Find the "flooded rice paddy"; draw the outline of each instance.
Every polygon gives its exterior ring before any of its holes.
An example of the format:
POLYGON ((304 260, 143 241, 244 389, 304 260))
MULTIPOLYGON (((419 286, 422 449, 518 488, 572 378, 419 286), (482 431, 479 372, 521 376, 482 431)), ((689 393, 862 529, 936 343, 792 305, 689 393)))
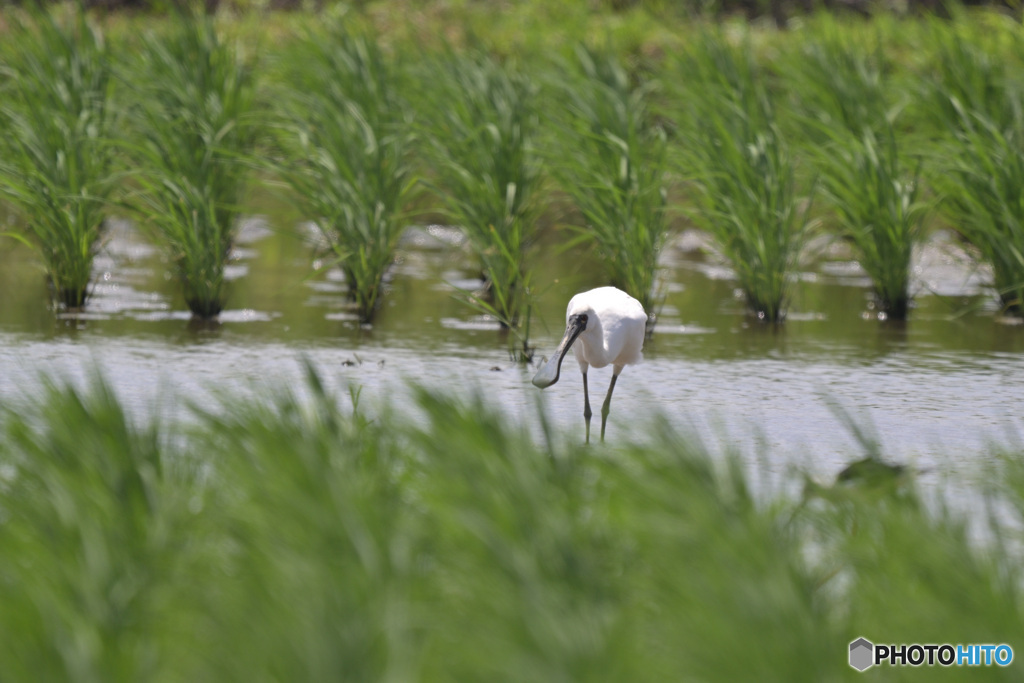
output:
MULTIPOLYGON (((358 386, 363 405, 407 406, 409 381, 469 395, 478 394, 539 432, 538 411, 543 410, 562 433, 582 439, 582 383, 574 362, 568 357, 559 383, 541 393, 529 381, 536 367, 511 363, 498 327, 453 298, 456 288, 475 287, 477 274, 456 230, 436 225, 408 231, 381 310, 372 327, 361 326, 348 308, 341 274, 316 256, 310 230, 281 228, 260 217, 246 220, 231 268, 232 294, 218 325, 194 324, 159 251, 141 238, 128 222, 115 222, 96 266, 96 290, 85 313, 56 315, 49 308, 43 273, 29 250, 9 240, 0 243, 0 400, 7 402, 33 396, 44 373, 83 382, 96 364, 136 415, 175 418, 188 415, 191 406, 213 409, 218 392, 236 394, 301 385, 301 359, 307 356, 336 387, 358 386)), ((799 278, 786 324, 775 329, 748 320, 730 272, 707 251, 699 234, 685 233, 665 251, 661 276, 664 301, 642 365, 627 368, 617 384, 608 429, 609 440, 641 439, 658 413, 721 448, 736 448, 752 457, 768 453, 768 469, 780 472, 795 464, 827 477, 862 452, 828 404, 842 404, 857 420, 874 428, 888 458, 928 469, 969 471, 989 443, 1016 443, 1024 394, 1024 329, 1000 318, 994 295, 985 288, 986 273, 972 264, 952 240, 939 234, 917 255, 916 306, 907 325, 879 321, 871 309, 867 276, 835 245, 824 245, 799 278)), ((531 334, 538 360, 553 349, 563 330, 565 302, 577 291, 604 284, 584 254, 541 248, 535 280, 539 290, 531 334)), ((591 390, 599 403, 610 378, 610 369, 591 371, 591 390)))

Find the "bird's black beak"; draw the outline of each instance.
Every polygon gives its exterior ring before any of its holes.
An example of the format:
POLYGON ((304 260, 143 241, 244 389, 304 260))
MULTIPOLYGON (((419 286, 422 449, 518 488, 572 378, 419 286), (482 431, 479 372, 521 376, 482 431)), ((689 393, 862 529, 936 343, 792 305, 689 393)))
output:
POLYGON ((577 314, 569 317, 565 333, 554 353, 548 361, 535 375, 532 380, 533 384, 542 389, 554 384, 559 380, 561 362, 571 346, 582 332, 586 329, 588 318, 587 314, 577 314))

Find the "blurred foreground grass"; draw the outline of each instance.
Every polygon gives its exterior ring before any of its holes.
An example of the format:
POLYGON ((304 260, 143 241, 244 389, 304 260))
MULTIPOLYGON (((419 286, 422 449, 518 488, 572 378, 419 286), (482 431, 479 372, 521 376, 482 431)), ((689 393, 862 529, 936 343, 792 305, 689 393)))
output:
MULTIPOLYGON (((48 381, 34 402, 0 411, 0 681, 324 681, 328 680, 553 681, 832 681, 861 676, 847 665, 847 643, 859 636, 883 643, 1007 643, 1024 654, 1020 520, 1024 509, 1024 467, 1016 455, 994 457, 991 472, 978 476, 988 499, 1001 501, 1000 524, 985 510, 974 516, 984 530, 969 533, 964 519, 924 504, 911 479, 853 478, 798 501, 766 490, 734 459, 709 456, 699 443, 662 422, 649 446, 573 447, 548 429, 542 445, 481 402, 465 402, 425 391, 418 392, 419 417, 352 409, 311 371, 301 393, 277 392, 243 400, 225 397, 221 409, 184 424, 134 421, 98 375, 85 390, 48 381)), ((872 673, 884 680, 964 677, 957 667, 881 668, 872 673)), ((1010 666, 972 669, 971 678, 1019 680, 1019 661, 1010 666)))

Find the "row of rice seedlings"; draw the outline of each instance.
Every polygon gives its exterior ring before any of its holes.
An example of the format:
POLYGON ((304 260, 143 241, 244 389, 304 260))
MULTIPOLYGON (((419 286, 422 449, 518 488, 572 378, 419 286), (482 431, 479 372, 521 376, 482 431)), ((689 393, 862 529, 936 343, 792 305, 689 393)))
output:
POLYGON ((384 58, 376 42, 335 28, 322 35, 308 35, 299 48, 287 57, 287 88, 281 89, 279 139, 283 157, 272 169, 291 188, 291 195, 305 215, 312 217, 345 276, 350 297, 362 322, 370 322, 381 300, 384 279, 409 216, 403 212, 416 184, 409 158, 411 123, 407 106, 399 94, 397 66, 384 58))
MULTIPOLYGON (((205 19, 184 18, 167 38, 150 36, 126 80, 136 85, 136 123, 129 149, 140 190, 131 199, 160 242, 166 243, 195 315, 215 316, 224 304, 223 266, 230 252, 255 126, 251 125, 252 77, 205 19)), ((369 42, 345 38, 339 31, 320 57, 324 72, 307 76, 301 93, 290 96, 283 174, 305 209, 329 237, 363 320, 369 320, 379 300, 380 284, 404 221, 400 211, 409 194, 408 123, 393 84, 399 64, 381 57, 369 42)), ((487 295, 466 295, 473 305, 503 321, 515 355, 528 356, 530 272, 528 250, 536 235, 540 160, 531 148, 537 125, 534 89, 526 75, 478 55, 462 57, 425 62, 418 110, 425 116, 424 145, 438 178, 436 186, 453 219, 466 229, 484 271, 487 295)), ((56 42, 6 60, 4 121, 14 131, 3 159, 6 194, 21 206, 63 305, 78 306, 84 301, 92 256, 110 191, 108 61, 102 41, 79 14, 77 28, 61 32, 49 18, 36 19, 16 35, 56 42), (81 117, 37 116, 25 113, 63 107, 60 98, 92 107, 81 117), (57 261, 76 262, 63 268, 77 284, 62 284, 57 261), (89 96, 65 95, 94 86, 89 96)), ((694 216, 734 266, 752 310, 768 320, 782 317, 789 278, 807 226, 798 204, 790 157, 748 44, 734 50, 714 36, 696 45, 681 70, 679 137, 698 196, 694 216)), ((831 151, 821 157, 827 189, 889 315, 903 310, 902 264, 920 233, 917 169, 890 140, 893 112, 879 93, 888 64, 878 50, 860 53, 834 36, 801 52, 801 67, 784 74, 783 87, 793 89, 810 138, 831 151), (875 185, 859 197, 848 192, 853 176, 875 185), (890 228, 874 229, 887 215, 890 228)), ((646 112, 650 84, 634 87, 611 56, 580 50, 578 71, 551 91, 567 103, 550 109, 561 135, 552 167, 579 206, 612 282, 634 293, 651 309, 657 253, 665 238, 664 160, 667 143, 646 112)), ((936 83, 923 97, 961 140, 983 141, 976 130, 992 128, 1002 136, 1020 113, 1018 84, 996 55, 1017 55, 1003 32, 996 52, 951 27, 940 45, 936 83)), ((1022 279, 999 264, 997 287, 1008 294, 1022 279)), ((980 248, 1013 254, 1008 235, 995 235, 989 248, 965 232, 980 248)), ((944 184, 940 176, 934 185, 955 194, 964 185, 944 184)), ((979 165, 986 152, 970 153, 965 163, 979 165)), ((950 200, 949 211, 976 213, 950 200)))
POLYGON ((26 226, 24 232, 8 233, 29 245, 40 257, 50 283, 55 307, 82 308, 91 292, 92 262, 102 237, 103 222, 115 184, 112 171, 114 156, 110 138, 118 118, 111 101, 112 75, 108 48, 101 33, 78 12, 66 26, 46 12, 39 11, 26 15, 13 15, 11 29, 21 34, 15 50, 8 50, 0 108, 0 195, 9 199, 26 226))
POLYGON ((586 239, 594 242, 597 255, 609 282, 637 298, 649 313, 648 331, 653 330, 655 305, 659 298, 654 283, 659 255, 668 237, 669 225, 666 214, 667 139, 664 131, 653 123, 649 107, 651 81, 636 87, 614 54, 582 47, 577 50, 577 68, 570 73, 563 72, 554 92, 567 103, 560 113, 551 162, 562 187, 573 199, 585 222, 577 231, 586 239))
POLYGON ((239 59, 234 48, 219 37, 210 18, 183 11, 176 17, 166 35, 148 34, 126 77, 135 90, 134 129, 128 151, 136 170, 137 191, 129 198, 143 225, 167 251, 183 290, 186 303, 195 317, 210 319, 220 314, 226 299, 224 268, 230 258, 249 169, 246 160, 257 132, 252 117, 254 90, 252 70, 239 59))
POLYGON ((901 154, 893 121, 897 110, 888 106, 884 72, 888 70, 879 46, 870 51, 853 47, 835 32, 823 40, 812 42, 799 51, 793 86, 814 162, 827 203, 838 215, 838 235, 852 244, 858 261, 872 280, 877 308, 882 318, 906 319, 910 302, 911 261, 913 250, 924 240, 925 205, 918 200, 921 176, 921 159, 909 161, 901 154))
MULTIPOLYGON (((644 444, 595 449, 568 444, 548 427, 543 444, 486 404, 420 391, 412 401, 419 417, 402 417, 386 407, 369 416, 351 391, 352 408, 312 371, 289 390, 263 390, 248 398, 228 397, 181 425, 130 415, 112 391, 96 378, 81 390, 52 381, 27 404, 0 406, 0 461, 4 502, 0 528, 0 659, 10 680, 553 680, 831 680, 847 672, 847 642, 881 632, 894 642, 1017 643, 1023 636, 1019 520, 1024 511, 1024 468, 1019 457, 995 458, 1000 470, 979 468, 974 477, 994 506, 976 511, 971 525, 917 494, 912 473, 862 462, 834 486, 814 485, 802 499, 785 494, 793 480, 770 489, 732 455, 712 456, 696 439, 655 420, 644 444), (758 643, 740 656, 723 642, 758 643), (856 477, 853 470, 875 469, 875 476, 856 477)), ((977 674, 1013 681, 1013 668, 989 667, 977 674)), ((931 677, 963 673, 934 667, 931 677)))
POLYGON ((531 277, 527 255, 538 234, 540 166, 533 144, 539 122, 535 107, 536 88, 525 74, 481 54, 451 55, 427 62, 420 81, 423 89, 418 95, 424 120, 422 130, 424 152, 436 177, 433 188, 453 221, 465 231, 467 239, 481 263, 485 293, 465 293, 466 302, 496 318, 509 333, 509 351, 514 358, 527 359, 533 354, 529 344, 531 277))
POLYGON ((678 70, 682 92, 679 99, 686 107, 681 128, 683 166, 697 192, 690 212, 694 222, 705 230, 733 269, 751 312, 765 322, 778 322, 784 318, 793 277, 807 236, 809 203, 802 203, 796 189, 795 164, 775 117, 775 108, 749 45, 738 48, 728 45, 721 36, 708 35, 681 58, 678 70))

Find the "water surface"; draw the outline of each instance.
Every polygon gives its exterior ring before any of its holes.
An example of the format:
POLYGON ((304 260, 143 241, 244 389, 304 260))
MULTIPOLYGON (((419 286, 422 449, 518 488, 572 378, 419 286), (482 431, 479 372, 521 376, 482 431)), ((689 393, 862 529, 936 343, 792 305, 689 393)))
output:
MULTIPOLYGON (((333 386, 358 386, 367 405, 385 401, 408 408, 408 381, 484 398, 536 432, 539 410, 571 438, 583 438, 582 383, 572 358, 567 358, 559 383, 541 393, 529 381, 535 369, 510 362, 498 327, 453 298, 456 288, 473 288, 478 273, 456 230, 439 226, 412 229, 406 237, 379 315, 373 326, 361 326, 348 308, 342 278, 317 251, 308 226, 279 227, 264 218, 246 220, 231 269, 231 297, 218 325, 192 323, 163 256, 124 221, 116 221, 96 267, 96 292, 85 314, 56 316, 48 307, 44 276, 29 250, 11 241, 0 242, 0 401, 32 397, 44 372, 82 382, 96 364, 135 414, 175 418, 189 415, 189 405, 217 410, 216 392, 244 393, 300 384, 302 358, 309 358, 333 386)), ((870 308, 870 289, 862 271, 841 246, 824 244, 796 282, 788 321, 776 328, 748 320, 731 275, 695 233, 682 235, 665 254, 661 279, 664 301, 642 365, 626 368, 615 389, 608 439, 642 439, 653 415, 661 414, 722 448, 737 448, 780 472, 796 464, 828 477, 861 452, 828 403, 838 403, 875 429, 888 457, 926 469, 971 471, 992 441, 1007 443, 1017 439, 1023 395, 1024 328, 1001 319, 984 270, 973 265, 951 238, 940 236, 917 254, 916 307, 908 324, 882 323, 870 308)), ((576 292, 605 283, 585 251, 562 253, 551 245, 540 248, 536 281, 539 290, 533 328, 539 358, 552 350, 562 334, 566 301, 576 292)), ((590 371, 592 401, 599 406, 611 375, 608 369, 590 371)))

